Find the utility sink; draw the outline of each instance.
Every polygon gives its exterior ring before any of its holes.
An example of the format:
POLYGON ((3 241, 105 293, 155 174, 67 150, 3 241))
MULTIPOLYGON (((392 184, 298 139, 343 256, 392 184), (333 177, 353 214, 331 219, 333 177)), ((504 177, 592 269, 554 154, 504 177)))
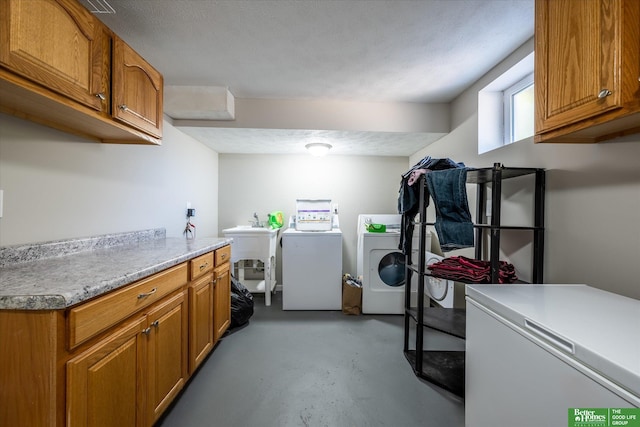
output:
POLYGON ((223 235, 233 239, 231 246, 231 258, 232 262, 247 259, 255 259, 260 260, 266 264, 270 256, 275 256, 276 242, 279 229, 263 228, 244 225, 240 225, 235 227, 222 230, 223 235))
POLYGON ((224 236, 233 239, 231 245, 231 262, 235 263, 242 260, 248 260, 261 261, 264 265, 264 280, 256 281, 248 280, 244 280, 244 269, 238 268, 239 275, 238 279, 253 293, 265 293, 265 303, 267 306, 271 305, 271 294, 275 288, 276 284, 275 274, 276 268, 276 249, 277 237, 280 229, 253 227, 249 225, 238 225, 238 226, 221 230, 224 236))
POLYGON ((255 227, 248 225, 238 225, 238 226, 226 229, 222 231, 225 237, 233 237, 233 235, 240 235, 245 236, 254 234, 260 236, 260 235, 271 234, 277 235, 279 229, 275 229, 263 227, 255 227))

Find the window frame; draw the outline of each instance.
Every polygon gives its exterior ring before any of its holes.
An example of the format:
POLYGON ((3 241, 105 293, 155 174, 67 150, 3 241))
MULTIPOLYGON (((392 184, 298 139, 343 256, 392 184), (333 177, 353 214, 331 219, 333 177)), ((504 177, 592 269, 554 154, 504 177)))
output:
MULTIPOLYGON (((503 128, 504 132, 503 137, 503 145, 507 145, 518 141, 514 140, 514 131, 513 127, 514 119, 514 113, 513 96, 518 93, 534 85, 534 73, 531 73, 526 76, 514 84, 503 91, 503 128)), ((522 139, 524 139, 534 136, 532 134, 522 139)))
MULTIPOLYGON (((479 156, 512 144, 504 142, 505 128, 503 92, 521 81, 534 72, 534 58, 533 45, 531 50, 515 63, 509 66, 489 82, 477 92, 477 115, 478 123, 477 133, 478 137, 477 144, 477 152, 479 156)), ((532 137, 521 140, 533 139, 532 137)))

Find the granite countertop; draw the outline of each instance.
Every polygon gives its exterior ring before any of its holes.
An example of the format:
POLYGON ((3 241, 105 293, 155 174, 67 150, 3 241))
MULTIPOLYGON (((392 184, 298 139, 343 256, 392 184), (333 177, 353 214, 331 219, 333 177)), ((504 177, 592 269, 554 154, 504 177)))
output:
POLYGON ((140 238, 140 233, 125 233, 94 238, 54 242, 38 245, 0 248, 0 257, 4 262, 0 263, 0 310, 42 310, 63 309, 131 283, 231 243, 232 239, 216 237, 189 239, 164 237, 164 230, 151 230, 151 238, 140 238), (42 255, 44 246, 52 244, 62 256, 42 255))

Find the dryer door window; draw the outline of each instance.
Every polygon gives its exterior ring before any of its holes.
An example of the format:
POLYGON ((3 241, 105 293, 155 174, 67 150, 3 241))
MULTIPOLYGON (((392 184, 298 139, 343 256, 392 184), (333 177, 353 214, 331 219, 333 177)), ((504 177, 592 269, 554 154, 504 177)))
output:
POLYGON ((399 287, 405 285, 405 256, 400 252, 391 252, 382 257, 378 265, 378 274, 383 283, 391 287, 399 287))

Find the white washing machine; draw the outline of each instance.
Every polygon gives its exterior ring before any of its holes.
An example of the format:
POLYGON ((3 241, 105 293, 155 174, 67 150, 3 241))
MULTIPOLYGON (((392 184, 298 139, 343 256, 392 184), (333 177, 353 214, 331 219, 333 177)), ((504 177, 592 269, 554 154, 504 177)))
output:
MULTIPOLYGON (((290 227, 282 233, 282 298, 283 310, 340 310, 342 299, 342 231, 338 228, 333 228, 328 231, 300 231, 290 227)), ((336 220, 333 226, 337 226, 336 220)))
MULTIPOLYGON (((357 270, 357 275, 362 278, 363 287, 362 298, 362 312, 368 314, 400 314, 404 313, 405 283, 405 256, 399 248, 400 238, 401 214, 361 214, 358 219, 357 270), (386 232, 382 233, 366 231, 366 223, 386 224, 386 232)), ((430 247, 430 234, 427 234, 427 247, 430 247)), ((414 238, 413 247, 417 247, 417 238, 414 238)), ((418 289, 414 285, 412 289, 418 289)))

